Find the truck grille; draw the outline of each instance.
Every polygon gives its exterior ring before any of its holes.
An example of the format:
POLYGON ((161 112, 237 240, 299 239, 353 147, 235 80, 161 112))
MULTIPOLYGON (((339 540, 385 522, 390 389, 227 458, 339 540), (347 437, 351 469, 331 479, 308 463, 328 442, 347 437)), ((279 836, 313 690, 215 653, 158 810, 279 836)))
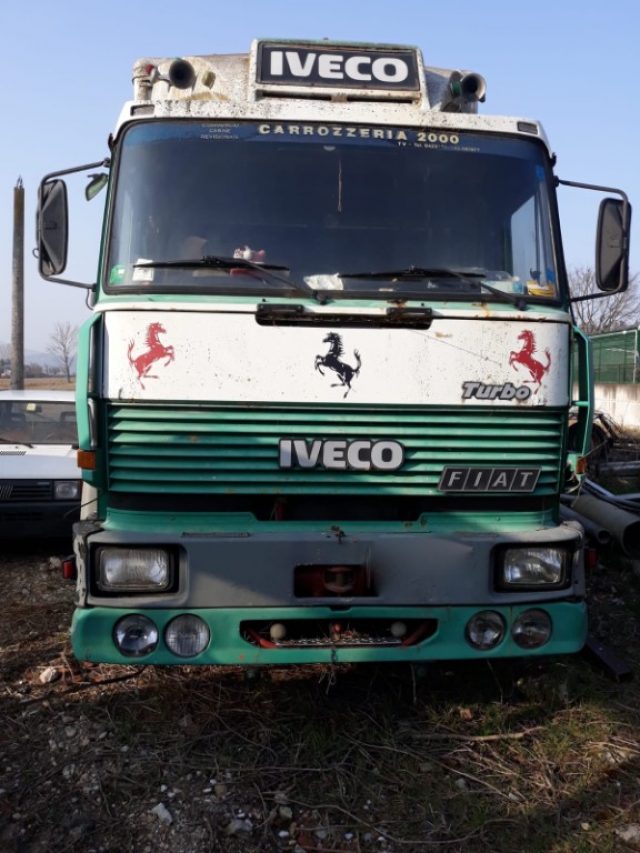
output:
POLYGON ((133 405, 111 405, 108 410, 109 486, 114 492, 157 494, 312 494, 425 496, 442 494, 437 489, 444 466, 487 466, 541 467, 541 473, 534 495, 541 496, 557 493, 566 416, 563 410, 523 408, 504 409, 492 408, 429 409, 413 407, 326 406, 300 407, 218 405, 210 407, 184 406, 165 407, 133 405), (278 464, 278 440, 285 437, 312 439, 392 439, 403 443, 407 460, 397 472, 328 471, 321 468, 281 470, 278 464))

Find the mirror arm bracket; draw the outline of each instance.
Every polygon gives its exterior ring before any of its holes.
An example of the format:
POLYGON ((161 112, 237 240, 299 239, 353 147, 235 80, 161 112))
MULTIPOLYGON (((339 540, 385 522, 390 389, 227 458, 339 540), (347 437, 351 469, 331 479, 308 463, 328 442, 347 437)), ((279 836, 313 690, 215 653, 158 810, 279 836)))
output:
POLYGON ((41 180, 40 185, 41 186, 48 181, 54 178, 95 168, 109 168, 111 164, 110 158, 104 158, 103 160, 54 172, 46 174, 41 180))
POLYGON ((595 292, 592 294, 576 296, 570 296, 569 301, 571 303, 595 299, 606 298, 616 294, 615 290, 612 292, 595 292))
MULTIPOLYGON (((571 187, 585 189, 598 192, 615 194, 621 197, 623 202, 623 222, 625 222, 628 208, 630 203, 628 196, 622 189, 580 182, 564 180, 556 177, 555 182, 556 186, 563 185, 571 187)), ((629 240, 629 233, 624 233, 625 245, 622 250, 627 251, 629 240)))
POLYGON ((96 283, 85 283, 58 277, 54 276, 47 276, 47 281, 59 283, 79 288, 84 289, 90 292, 96 289, 96 283))
MULTIPOLYGON (((628 217, 630 205, 628 195, 622 190, 618 188, 560 179, 559 177, 555 176, 555 185, 556 187, 561 185, 605 193, 618 195, 622 200, 622 222, 624 223, 629 221, 628 217)), ((616 290, 577 296, 570 296, 569 300, 571 303, 585 301, 591 299, 597 299, 611 296, 623 291, 619 288, 616 290)), ((626 228, 622 235, 623 242, 622 249, 623 254, 628 253, 629 249, 630 235, 630 229, 626 228)))

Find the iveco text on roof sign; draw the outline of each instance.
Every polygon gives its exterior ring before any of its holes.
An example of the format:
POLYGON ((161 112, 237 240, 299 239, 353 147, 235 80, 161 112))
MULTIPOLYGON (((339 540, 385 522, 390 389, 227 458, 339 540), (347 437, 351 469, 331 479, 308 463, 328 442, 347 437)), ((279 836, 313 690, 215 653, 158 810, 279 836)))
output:
POLYGON ((257 82, 346 88, 391 89, 416 91, 419 87, 418 69, 415 51, 410 49, 371 49, 359 47, 349 48, 319 48, 316 43, 313 48, 271 43, 259 43, 258 48, 257 82))

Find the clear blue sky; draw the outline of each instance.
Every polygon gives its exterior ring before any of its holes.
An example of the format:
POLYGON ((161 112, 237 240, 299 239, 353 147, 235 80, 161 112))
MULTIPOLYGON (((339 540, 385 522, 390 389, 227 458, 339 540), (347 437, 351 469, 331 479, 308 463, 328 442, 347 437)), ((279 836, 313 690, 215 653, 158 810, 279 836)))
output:
MULTIPOLYGON (((640 172, 637 165, 640 136, 637 57, 640 50, 640 3, 629 0, 539 0, 529 3, 500 0, 457 0, 453 3, 418 0, 325 0, 318 3, 282 0, 207 0, 93 3, 79 0, 15 2, 0 0, 0 53, 5 71, 2 86, 2 133, 0 137, 0 342, 10 341, 11 239, 12 191, 18 175, 22 175, 27 193, 26 238, 26 346, 44 350, 56 320, 82 321, 86 315, 83 291, 41 281, 31 251, 34 244, 34 208, 38 183, 43 173, 101 159, 107 154, 106 140, 123 102, 131 97, 131 67, 136 57, 247 52, 253 37, 298 37, 417 44, 429 65, 476 70, 488 79, 488 96, 482 112, 533 117, 542 121, 558 158, 557 172, 563 178, 622 187, 640 205, 640 172)), ((587 193, 566 190, 561 197, 566 258, 570 265, 593 265, 596 198, 587 193)), ((71 225, 71 245, 76 263, 68 272, 95 277, 95 237, 103 195, 78 213, 71 225)), ((632 237, 632 270, 640 268, 640 211, 638 207, 632 237)))

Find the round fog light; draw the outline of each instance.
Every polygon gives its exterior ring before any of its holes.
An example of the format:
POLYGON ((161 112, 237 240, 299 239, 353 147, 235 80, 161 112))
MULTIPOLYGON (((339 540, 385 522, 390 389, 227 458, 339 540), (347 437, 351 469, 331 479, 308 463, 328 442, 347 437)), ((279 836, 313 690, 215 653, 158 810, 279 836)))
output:
POLYGON ((551 635, 551 619, 545 611, 536 609, 532 609, 524 612, 516 619, 511 629, 512 637, 516 644, 523 648, 530 649, 535 649, 547 643, 551 635))
POLYGON ((170 650, 175 654, 181 657, 192 657, 201 653, 209 645, 210 633, 208 626, 200 617, 190 614, 184 614, 172 620, 167 627, 165 633, 165 641, 170 650))
POLYGON ((132 614, 122 618, 115 624, 113 635, 116 646, 123 655, 131 657, 139 657, 149 654, 154 651, 158 643, 159 636, 157 627, 150 619, 140 614, 132 614))
POLYGON ((466 628, 466 636, 467 640, 471 645, 480 650, 488 650, 493 648, 499 644, 504 637, 505 629, 504 621, 498 613, 491 611, 484 611, 477 614, 470 619, 466 628))
POLYGON ((271 625, 269 630, 270 638, 274 641, 281 641, 285 639, 287 634, 287 630, 285 625, 281 623, 275 623, 271 625))

